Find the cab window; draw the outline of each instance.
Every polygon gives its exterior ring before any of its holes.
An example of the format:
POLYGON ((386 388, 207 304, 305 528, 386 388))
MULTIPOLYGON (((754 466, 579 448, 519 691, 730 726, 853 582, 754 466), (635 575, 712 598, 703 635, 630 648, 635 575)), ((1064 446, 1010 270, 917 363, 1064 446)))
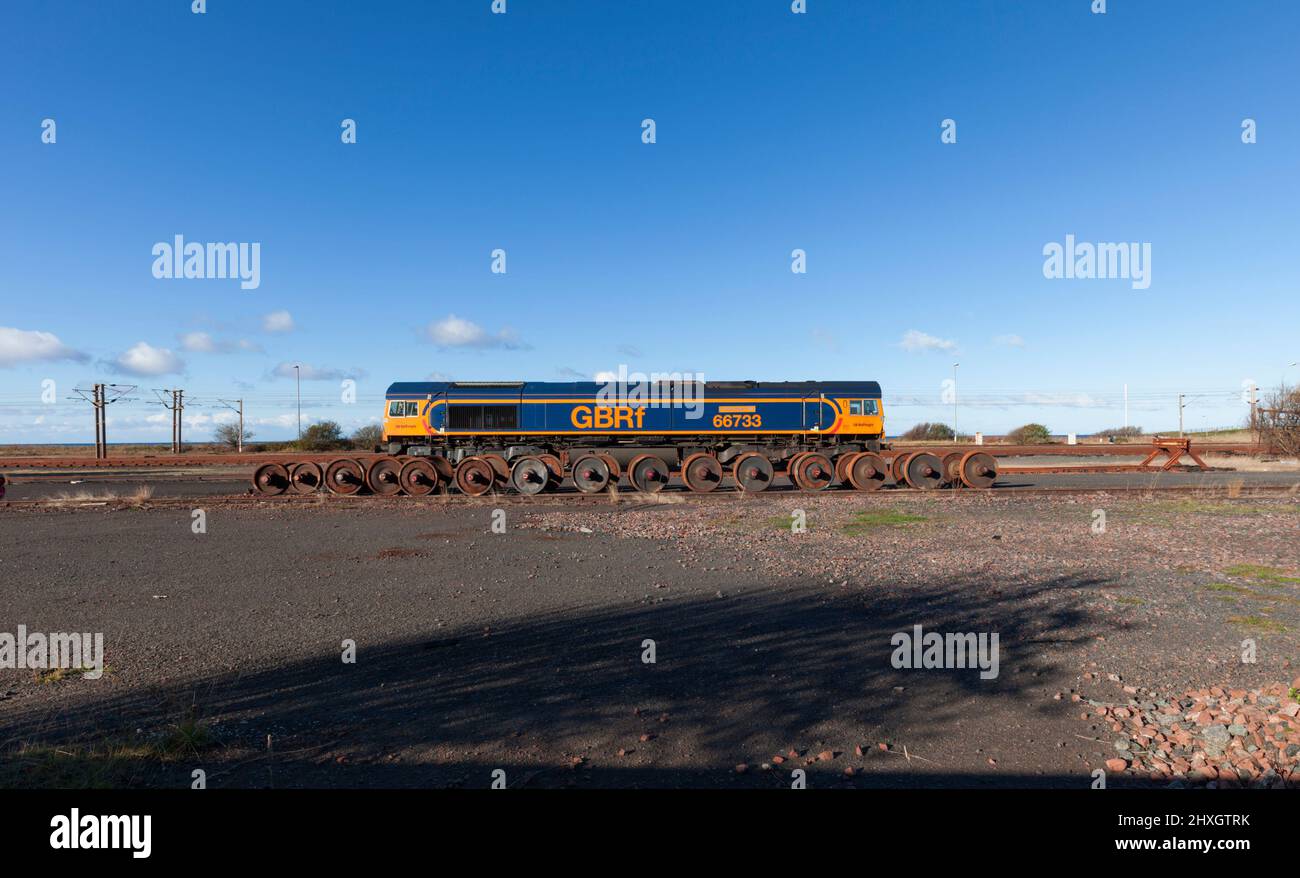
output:
POLYGON ((388 413, 389 417, 398 417, 402 416, 404 408, 404 403, 400 401, 390 402, 388 413))
POLYGON ((858 416, 863 414, 862 408, 864 403, 860 400, 851 400, 849 405, 850 411, 849 410, 850 415, 858 416))
POLYGON ((862 400, 862 414, 864 415, 873 416, 878 414, 877 400, 872 399, 862 400))

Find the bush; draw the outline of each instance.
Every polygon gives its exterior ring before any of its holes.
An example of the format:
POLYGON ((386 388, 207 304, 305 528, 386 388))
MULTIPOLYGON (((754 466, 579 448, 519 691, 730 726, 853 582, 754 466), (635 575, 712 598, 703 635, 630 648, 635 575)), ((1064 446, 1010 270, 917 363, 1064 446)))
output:
POLYGON ((904 433, 900 438, 904 440, 917 441, 950 441, 956 437, 952 428, 942 423, 935 423, 923 422, 917 424, 904 433))
POLYGON ((1051 435, 1047 427, 1041 424, 1031 423, 1019 427, 1008 433, 1006 439, 1013 444, 1043 444, 1050 441, 1051 435))
MULTIPOLYGON (((237 449, 240 445, 240 429, 238 423, 219 424, 214 431, 214 442, 219 445, 237 449)), ((245 429, 242 437, 244 444, 254 436, 252 431, 245 429)))
POLYGON ((327 451, 341 449, 345 443, 340 425, 332 421, 322 421, 310 425, 303 432, 302 438, 298 444, 300 450, 307 451, 327 451))
POLYGON ((382 442, 382 427, 378 425, 367 425, 356 430, 353 434, 350 441, 353 449, 364 451, 372 451, 382 442))
POLYGON ((1134 426, 1129 427, 1109 428, 1097 431, 1094 435, 1104 437, 1109 437, 1118 440, 1125 440, 1139 437, 1143 435, 1142 427, 1134 426))

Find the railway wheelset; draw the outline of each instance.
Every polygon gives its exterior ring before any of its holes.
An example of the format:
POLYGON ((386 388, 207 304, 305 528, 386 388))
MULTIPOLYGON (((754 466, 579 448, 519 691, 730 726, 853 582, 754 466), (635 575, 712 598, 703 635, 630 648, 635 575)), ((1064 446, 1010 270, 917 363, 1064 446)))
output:
POLYGON ((690 453, 673 466, 665 453, 622 454, 623 461, 604 451, 520 454, 509 459, 498 453, 473 454, 454 462, 442 456, 380 456, 263 464, 253 473, 253 489, 264 495, 331 493, 340 495, 421 496, 454 491, 471 497, 510 489, 526 496, 555 491, 567 477, 580 493, 593 494, 614 489, 624 476, 635 491, 652 494, 663 490, 674 475, 693 493, 711 493, 729 476, 740 491, 753 494, 768 489, 782 470, 797 489, 813 493, 837 487, 868 492, 890 487, 932 490, 946 487, 979 489, 992 488, 997 476, 996 458, 982 451, 938 453, 924 450, 881 454, 869 451, 854 451, 837 454, 824 449, 799 451, 784 460, 773 461, 766 452, 743 451, 724 463, 711 452, 690 453))

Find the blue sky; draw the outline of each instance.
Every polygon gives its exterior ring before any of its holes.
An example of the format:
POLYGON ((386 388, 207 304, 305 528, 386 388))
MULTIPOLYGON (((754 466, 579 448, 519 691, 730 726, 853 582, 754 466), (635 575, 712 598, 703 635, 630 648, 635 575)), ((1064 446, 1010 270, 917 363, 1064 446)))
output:
MULTIPOLYGON (((1030 420, 1081 433, 1122 423, 1121 388, 1129 384, 1132 422, 1152 429, 1177 427, 1176 394, 1188 393, 1188 427, 1230 426, 1243 420, 1242 382, 1300 381, 1300 304, 1294 267, 1300 220, 1300 62, 1294 49, 1300 8, 1289 2, 1197 3, 1113 0, 1096 16, 1089 1, 808 0, 807 14, 792 14, 788 0, 508 0, 506 15, 491 14, 491 0, 384 2, 209 0, 207 14, 192 14, 189 0, 117 2, 7 0, 0 20, 0 442, 91 441, 90 407, 66 398, 96 380, 139 386, 138 400, 114 406, 110 441, 168 440, 168 413, 147 403, 156 388, 183 387, 195 403, 243 396, 258 439, 293 435, 293 369, 303 363, 305 418, 334 418, 350 429, 376 419, 389 382, 424 378, 570 380, 626 365, 646 371, 700 370, 708 379, 876 379, 884 385, 891 433, 920 420, 952 420, 941 394, 958 361, 959 427, 996 433, 1030 420), (235 279, 155 279, 152 248, 179 235, 188 241, 260 243, 260 286, 244 291, 235 279), (1150 243, 1152 280, 1044 278, 1043 246, 1065 240, 1150 243), (357 380, 357 403, 341 403, 342 378, 357 380), (355 119, 357 143, 342 144, 340 122, 355 119), (807 273, 790 271, 794 249, 807 251, 807 273), (43 380, 56 381, 58 402, 41 403, 43 380), (942 120, 956 121, 956 143, 941 143, 942 120), (644 118, 656 120, 656 143, 641 142, 644 118), (494 249, 506 250, 506 274, 491 272, 494 249), (1256 122, 1257 143, 1242 143, 1242 120, 1256 122), (42 120, 55 120, 56 143, 42 143, 42 120)), ((225 410, 197 404, 187 411, 187 435, 202 440, 225 410)))

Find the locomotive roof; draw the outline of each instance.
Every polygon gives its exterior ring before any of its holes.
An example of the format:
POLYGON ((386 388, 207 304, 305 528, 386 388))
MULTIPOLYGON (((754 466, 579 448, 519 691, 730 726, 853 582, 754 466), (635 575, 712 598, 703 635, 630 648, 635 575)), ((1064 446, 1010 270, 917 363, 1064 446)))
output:
MULTIPOLYGON (((387 396, 424 396, 448 393, 452 396, 503 397, 560 395, 595 396, 606 384, 599 382, 472 382, 397 382, 388 387, 387 396)), ((794 394, 803 395, 824 393, 831 396, 877 398, 882 395, 878 381, 789 381, 785 382, 755 381, 709 381, 704 383, 706 396, 726 393, 753 394, 794 394)))

